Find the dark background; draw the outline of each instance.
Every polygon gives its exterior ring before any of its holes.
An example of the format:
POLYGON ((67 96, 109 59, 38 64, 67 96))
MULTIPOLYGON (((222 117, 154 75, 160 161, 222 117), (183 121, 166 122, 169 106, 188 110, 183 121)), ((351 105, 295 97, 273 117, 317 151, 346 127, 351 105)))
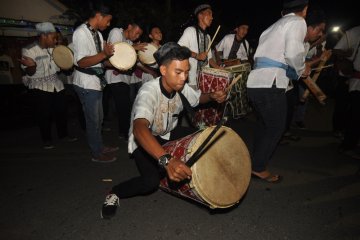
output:
MULTIPOLYGON (((249 0, 245 1, 223 0, 211 0, 207 1, 199 0, 125 0, 118 1, 114 0, 105 0, 101 2, 110 8, 113 14, 114 18, 112 25, 105 34, 113 27, 117 26, 125 26, 133 19, 139 20, 147 25, 156 24, 160 25, 164 34, 164 42, 169 41, 177 41, 181 35, 183 28, 196 6, 203 3, 208 3, 212 5, 214 18, 212 25, 209 30, 210 35, 214 35, 218 25, 222 25, 216 40, 219 41, 224 35, 229 33, 235 27, 236 22, 245 20, 250 23, 250 30, 247 37, 251 42, 256 42, 263 30, 264 30, 279 18, 281 17, 282 4, 283 0, 259 1, 249 0)), ((346 0, 340 1, 310 0, 309 4, 310 8, 321 8, 327 16, 328 30, 334 25, 340 25, 344 31, 355 25, 359 24, 358 12, 354 1, 346 0)), ((70 0, 60 0, 75 13, 81 15, 77 17, 82 21, 86 18, 86 10, 91 2, 83 0, 74 1, 70 0)), ((96 1, 97 5, 100 2, 96 1)))

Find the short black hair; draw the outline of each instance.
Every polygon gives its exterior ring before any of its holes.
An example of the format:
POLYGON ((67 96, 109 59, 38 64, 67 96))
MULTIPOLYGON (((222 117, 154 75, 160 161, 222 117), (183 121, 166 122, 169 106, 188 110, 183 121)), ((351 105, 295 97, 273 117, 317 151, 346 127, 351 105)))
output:
POLYGON ((180 46, 178 43, 174 42, 168 42, 161 46, 153 55, 158 65, 166 65, 172 61, 173 60, 178 60, 180 61, 191 58, 191 51, 186 47, 180 46))
POLYGON ((291 13, 295 13, 300 12, 307 6, 309 1, 307 0, 283 0, 283 8, 282 12, 284 16, 285 15, 291 13))
POLYGON ((311 26, 314 27, 322 23, 326 23, 326 16, 324 12, 322 10, 318 9, 315 9, 308 12, 306 18, 305 18, 307 25, 307 26, 311 26))
POLYGON ((96 14, 99 13, 103 16, 105 16, 112 15, 109 7, 108 7, 101 3, 97 2, 90 2, 89 5, 89 9, 88 18, 92 18, 95 17, 96 14))

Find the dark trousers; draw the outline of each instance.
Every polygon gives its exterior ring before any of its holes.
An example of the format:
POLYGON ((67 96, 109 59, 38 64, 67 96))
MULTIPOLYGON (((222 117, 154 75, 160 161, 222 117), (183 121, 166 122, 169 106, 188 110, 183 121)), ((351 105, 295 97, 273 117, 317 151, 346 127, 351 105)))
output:
POLYGON ((285 131, 289 131, 292 122, 295 109, 299 101, 299 92, 298 81, 292 81, 293 85, 293 88, 290 90, 286 92, 287 106, 286 124, 285 131))
POLYGON ((130 88, 128 84, 120 82, 121 83, 114 83, 107 85, 110 86, 111 93, 114 99, 118 120, 119 136, 123 137, 127 137, 129 132, 130 124, 131 105, 130 100, 130 88))
POLYGON ((259 126, 255 136, 255 138, 252 155, 252 167, 253 171, 258 172, 265 171, 272 155, 285 129, 287 109, 287 101, 285 91, 284 89, 279 89, 275 87, 271 88, 248 88, 247 91, 250 101, 256 112, 259 126))
POLYGON ((82 105, 78 96, 74 88, 73 84, 64 84, 65 88, 65 89, 67 92, 67 94, 71 96, 71 103, 75 109, 78 121, 81 128, 84 132, 86 129, 86 125, 84 113, 82 107, 82 105))
POLYGON ((335 102, 333 116, 333 131, 343 131, 345 127, 349 109, 349 88, 347 83, 346 82, 348 79, 345 77, 338 76, 337 83, 335 90, 335 102))
POLYGON ((103 107, 104 119, 105 119, 109 118, 110 104, 111 99, 112 101, 111 94, 110 85, 108 84, 103 90, 103 97, 102 101, 103 107))
MULTIPOLYGON (((148 194, 153 192, 157 190, 159 186, 161 178, 165 176, 165 170, 161 168, 158 164, 156 159, 149 155, 143 148, 139 146, 133 153, 133 156, 138 170, 140 175, 136 177, 132 178, 113 187, 111 192, 115 194, 120 198, 127 198, 135 196, 148 194)), ((179 126, 172 131, 170 141, 181 138, 194 132, 195 130, 191 128, 187 128, 179 126)), ((167 141, 158 137, 157 139, 162 146, 167 141)))
POLYGON ((51 133, 52 127, 52 122, 55 121, 56 125, 57 132, 58 138, 63 138, 67 136, 67 106, 65 94, 65 91, 63 90, 59 92, 48 92, 36 89, 32 89, 31 92, 34 96, 35 108, 35 112, 37 119, 38 124, 40 128, 41 137, 44 142, 48 142, 52 141, 52 137, 51 133))
POLYGON ((344 140, 342 144, 342 148, 345 150, 350 150, 356 148, 357 145, 360 137, 360 91, 351 91, 349 95, 350 101, 350 106, 349 113, 347 116, 347 123, 345 129, 344 136, 344 140))

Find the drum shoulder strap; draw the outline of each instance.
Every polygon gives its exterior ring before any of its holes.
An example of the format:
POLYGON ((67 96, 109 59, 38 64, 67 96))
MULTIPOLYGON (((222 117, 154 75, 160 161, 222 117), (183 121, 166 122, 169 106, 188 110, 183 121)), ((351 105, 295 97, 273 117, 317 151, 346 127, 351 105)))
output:
POLYGON ((180 97, 182 103, 189 119, 191 124, 192 124, 194 128, 195 127, 194 124, 195 112, 194 110, 187 99, 182 93, 182 92, 179 91, 178 93, 180 97))

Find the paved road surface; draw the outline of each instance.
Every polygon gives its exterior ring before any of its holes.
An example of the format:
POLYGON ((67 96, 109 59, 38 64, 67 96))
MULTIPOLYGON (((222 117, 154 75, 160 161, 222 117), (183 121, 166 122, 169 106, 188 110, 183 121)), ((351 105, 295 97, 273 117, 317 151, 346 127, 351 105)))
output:
MULTIPOLYGON (((56 149, 42 150, 37 129, 33 127, 6 130, 1 132, 1 158, 0 239, 53 240, 147 239, 151 240, 170 239, 204 239, 209 240, 228 239, 270 240, 279 239, 299 240, 318 239, 334 240, 360 239, 360 175, 355 173, 359 170, 360 162, 338 153, 337 148, 339 141, 331 135, 331 102, 323 108, 312 101, 306 121, 308 129, 294 131, 302 137, 300 141, 281 146, 276 150, 271 166, 271 171, 284 175, 284 181, 278 185, 264 183, 252 179, 247 193, 237 207, 220 211, 212 211, 193 202, 181 199, 160 191, 151 195, 122 200, 116 217, 109 221, 100 219, 99 211, 105 195, 114 183, 124 180, 137 174, 135 163, 128 158, 125 142, 116 138, 115 132, 105 132, 104 137, 107 143, 120 146, 118 161, 108 164, 91 163, 83 132, 79 131, 75 120, 71 120, 71 129, 81 138, 75 143, 56 142, 56 149), (102 178, 110 178, 114 182, 103 182, 102 178)), ((249 117, 238 121, 242 136, 251 148, 251 142, 254 123, 249 117)), ((115 118, 109 125, 116 130, 115 118)))

